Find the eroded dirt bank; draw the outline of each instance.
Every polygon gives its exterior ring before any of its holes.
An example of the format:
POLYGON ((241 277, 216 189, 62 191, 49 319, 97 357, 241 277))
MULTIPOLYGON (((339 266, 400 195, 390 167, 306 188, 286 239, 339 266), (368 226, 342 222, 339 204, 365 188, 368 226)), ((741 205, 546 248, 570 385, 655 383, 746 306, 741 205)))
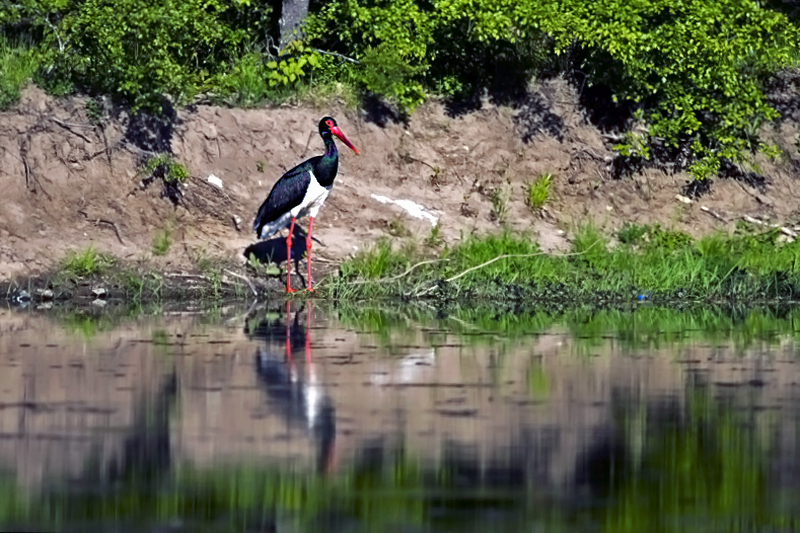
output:
POLYGON ((770 129, 766 135, 787 154, 781 162, 759 161, 764 179, 715 180, 711 193, 689 204, 675 198, 690 177, 651 170, 630 178, 615 179, 611 167, 612 141, 588 123, 578 108, 576 94, 557 80, 537 89, 530 104, 511 108, 486 104, 481 110, 452 118, 439 103, 426 104, 407 124, 378 124, 364 113, 335 104, 317 108, 292 106, 251 110, 198 106, 177 111, 174 126, 130 120, 124 113, 93 125, 83 98, 55 100, 30 86, 17 107, 0 115, 0 281, 39 275, 56 268, 68 250, 92 246, 124 260, 150 265, 166 272, 188 270, 204 259, 227 259, 233 264, 244 263, 243 250, 256 241, 250 229, 255 212, 276 179, 295 163, 322 151, 316 128, 320 116, 331 113, 362 154, 360 158, 343 148, 336 187, 315 225, 317 267, 328 268, 384 234, 423 238, 431 232, 431 220, 414 218, 396 204, 381 203, 375 196, 416 202, 439 220, 442 238, 451 243, 467 232, 492 232, 502 228, 491 198, 499 192, 504 201, 506 224, 517 230, 536 232, 545 251, 566 247, 572 228, 589 219, 611 231, 627 221, 662 224, 697 235, 717 229, 731 229, 745 215, 787 226, 800 221, 796 200, 796 125, 788 122, 770 129), (178 206, 162 195, 160 183, 142 184, 141 165, 150 150, 170 148, 191 175, 178 206), (524 186, 544 171, 554 175, 551 197, 544 213, 534 213, 524 204, 524 186), (171 245, 163 257, 153 254, 154 238, 167 231, 171 245), (207 182, 212 174, 222 181, 221 189, 207 182))

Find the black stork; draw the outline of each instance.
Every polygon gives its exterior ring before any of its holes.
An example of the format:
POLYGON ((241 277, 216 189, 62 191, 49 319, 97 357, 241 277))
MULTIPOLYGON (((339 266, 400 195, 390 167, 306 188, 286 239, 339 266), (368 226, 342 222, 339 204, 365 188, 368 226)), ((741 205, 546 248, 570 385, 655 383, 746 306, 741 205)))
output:
MULTIPOLYGON (((357 154, 357 150, 344 135, 333 118, 326 116, 319 121, 319 133, 325 143, 325 154, 309 159, 289 170, 277 181, 256 215, 253 228, 260 239, 267 239, 285 227, 289 226, 289 234, 287 238, 287 266, 291 263, 291 250, 293 229, 297 218, 309 214, 309 226, 306 239, 306 249, 308 269, 307 289, 313 291, 311 279, 311 255, 313 221, 331 191, 338 168, 338 151, 331 135, 336 136, 357 154)), ((287 267, 287 292, 292 293, 290 266, 287 267)))

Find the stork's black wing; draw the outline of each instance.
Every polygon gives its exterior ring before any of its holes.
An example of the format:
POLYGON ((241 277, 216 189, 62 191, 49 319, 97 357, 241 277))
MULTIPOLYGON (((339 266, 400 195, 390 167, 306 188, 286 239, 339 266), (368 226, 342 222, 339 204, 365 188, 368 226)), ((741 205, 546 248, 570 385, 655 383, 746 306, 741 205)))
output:
POLYGON ((267 198, 261 206, 256 216, 253 228, 259 236, 263 226, 276 220, 302 202, 312 178, 312 171, 314 162, 317 156, 289 170, 276 182, 267 198))

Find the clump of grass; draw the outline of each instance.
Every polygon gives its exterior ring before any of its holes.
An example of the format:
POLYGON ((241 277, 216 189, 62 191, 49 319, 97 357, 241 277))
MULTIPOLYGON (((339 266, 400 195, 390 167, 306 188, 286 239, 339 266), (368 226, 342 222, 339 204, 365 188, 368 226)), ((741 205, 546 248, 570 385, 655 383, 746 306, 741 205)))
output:
POLYGON ((82 251, 69 251, 62 263, 62 270, 69 274, 81 277, 103 274, 116 262, 112 255, 97 251, 94 247, 90 246, 82 251))
POLYGON ((439 247, 444 242, 440 234, 441 227, 439 221, 436 224, 432 226, 431 231, 428 237, 423 242, 426 247, 433 248, 439 247))
POLYGON ((184 165, 175 160, 169 153, 162 153, 149 158, 144 166, 143 172, 151 179, 155 177, 161 177, 167 185, 177 185, 182 184, 188 180, 189 175, 184 165))
POLYGON ((396 217, 387 223, 387 231, 390 235, 394 237, 403 238, 411 236, 411 232, 400 217, 396 217))
POLYGON ((152 240, 152 251, 155 256, 164 256, 170 250, 172 243, 172 231, 168 228, 163 228, 165 229, 158 230, 152 240))
POLYGON ((0 35, 0 110, 5 110, 16 104, 20 100, 21 90, 32 77, 39 66, 39 60, 34 50, 21 44, 14 45, 0 35))
POLYGON ((683 231, 663 229, 661 225, 657 223, 652 225, 642 225, 626 222, 616 233, 619 242, 626 245, 647 248, 654 248, 663 247, 671 250, 681 248, 692 244, 692 237, 683 231))
POLYGON ((104 121, 106 114, 102 100, 99 98, 93 98, 86 101, 85 106, 85 112, 90 123, 94 125, 99 125, 104 121))
POLYGON ((342 277, 353 277, 362 278, 368 280, 375 280, 379 278, 385 277, 394 271, 395 267, 406 264, 407 260, 404 256, 394 251, 390 241, 386 239, 381 239, 371 247, 357 254, 350 260, 343 263, 340 272, 342 277))
POLYGON ((189 174, 185 166, 174 159, 173 156, 167 153, 163 153, 150 157, 144 164, 140 175, 145 175, 141 183, 148 184, 156 179, 161 179, 163 187, 163 192, 173 203, 177 205, 182 195, 180 185, 184 184, 189 178, 189 174))
POLYGON ((508 195, 503 189, 498 187, 492 193, 491 198, 492 208, 490 214, 490 219, 497 221, 501 224, 505 224, 507 220, 508 206, 508 195))
POLYGON ((525 200, 527 205, 534 211, 542 209, 545 205, 549 198, 553 175, 550 173, 540 174, 533 182, 528 185, 525 200))
POLYGON ((664 229, 657 225, 642 227, 629 226, 619 231, 620 245, 610 249, 608 236, 591 224, 576 229, 569 255, 543 254, 534 240, 507 232, 499 235, 467 238, 454 247, 444 247, 437 260, 416 252, 394 251, 385 241, 341 265, 339 277, 331 283, 335 295, 355 298, 383 296, 433 296, 439 299, 470 297, 507 300, 554 299, 560 301, 629 301, 644 298, 651 300, 704 300, 792 299, 800 297, 800 242, 783 243, 778 240, 778 231, 746 235, 713 235, 696 241, 683 232, 664 229))
POLYGON ((282 270, 273 262, 264 263, 257 258, 255 254, 251 253, 248 258, 247 264, 256 276, 262 277, 275 276, 279 276, 282 270))

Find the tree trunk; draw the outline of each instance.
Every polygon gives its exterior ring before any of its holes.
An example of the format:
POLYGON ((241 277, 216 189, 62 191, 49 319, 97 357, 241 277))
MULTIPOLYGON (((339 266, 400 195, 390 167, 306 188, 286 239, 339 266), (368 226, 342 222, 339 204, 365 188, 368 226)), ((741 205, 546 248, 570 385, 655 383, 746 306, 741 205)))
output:
POLYGON ((279 23, 280 33, 280 48, 282 49, 288 44, 299 37, 298 29, 308 14, 310 0, 282 0, 282 9, 279 23))

